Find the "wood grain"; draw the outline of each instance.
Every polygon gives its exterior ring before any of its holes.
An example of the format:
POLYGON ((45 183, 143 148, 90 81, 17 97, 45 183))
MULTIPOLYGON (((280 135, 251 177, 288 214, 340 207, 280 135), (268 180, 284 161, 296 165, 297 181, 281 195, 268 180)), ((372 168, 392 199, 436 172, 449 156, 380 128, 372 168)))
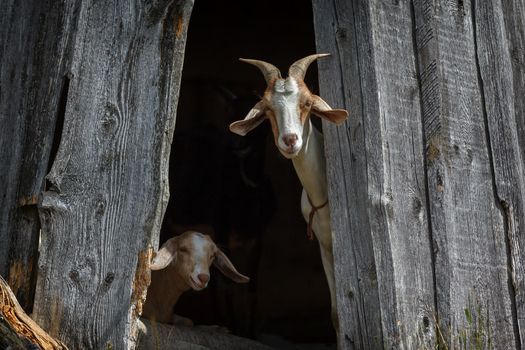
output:
POLYGON ((493 348, 510 349, 516 346, 515 319, 513 315, 513 301, 512 288, 509 279, 505 214, 495 192, 494 172, 486 122, 487 117, 483 86, 478 70, 477 57, 482 54, 479 50, 474 25, 478 21, 472 11, 474 4, 469 1, 458 3, 432 3, 425 1, 414 1, 415 17, 417 29, 416 38, 421 76, 425 76, 425 86, 432 86, 434 97, 423 96, 423 116, 425 120, 438 118, 439 122, 425 121, 425 125, 440 125, 434 128, 424 129, 427 153, 428 182, 435 255, 436 298, 441 328, 449 333, 446 337, 451 346, 460 342, 458 333, 469 328, 469 319, 464 315, 467 308, 479 321, 483 317, 484 341, 487 347, 490 341, 493 348))
POLYGON ((187 28, 193 1, 165 1, 169 8, 158 8, 163 2, 156 2, 153 14, 150 2, 132 1, 77 1, 77 11, 72 14, 64 14, 66 22, 76 23, 68 32, 71 37, 68 70, 70 80, 64 116, 64 125, 59 149, 46 180, 49 185, 43 196, 39 210, 42 229, 38 277, 33 317, 50 333, 74 349, 133 348, 137 335, 136 322, 148 280, 144 270, 148 268, 141 257, 147 256, 148 247, 157 246, 160 226, 168 198, 167 165, 174 126, 187 28))
MULTIPOLYGON (((313 0, 317 49, 333 56, 319 61, 320 93, 333 107, 349 109, 350 117, 344 126, 324 125, 335 254, 337 298, 342 349, 391 349, 434 348, 437 342, 446 342, 451 348, 464 341, 476 341, 471 325, 480 326, 482 348, 519 349, 524 345, 525 323, 525 28, 524 0, 439 0, 331 1, 313 0)), ((31 309, 34 277, 38 272, 34 316, 44 329, 73 348, 133 348, 138 332, 136 324, 148 279, 147 262, 151 247, 158 244, 158 232, 168 197, 167 171, 191 0, 119 1, 5 1, 0 9, 0 183, 0 275, 6 276, 23 307, 31 309), (35 272, 39 228, 42 232, 41 255, 35 272)), ((195 341, 201 335, 181 330, 173 337, 195 341)), ((212 346, 199 343, 194 348, 212 346)))
POLYGON ((521 1, 498 1, 492 2, 476 1, 473 5, 473 11, 477 49, 477 58, 486 118, 486 125, 493 165, 494 179, 496 190, 496 199, 499 203, 504 219, 504 226, 507 242, 509 291, 513 316, 517 320, 514 331, 517 349, 525 343, 525 202, 525 98, 525 25, 525 4, 521 1))
POLYGON ((344 339, 338 339, 341 347, 359 349, 433 347, 437 341, 454 348, 463 343, 479 342, 483 348, 520 349, 523 343, 524 305, 524 225, 524 98, 524 3, 518 0, 509 2, 402 0, 372 2, 334 1, 313 1, 318 52, 330 52, 334 57, 319 62, 320 92, 334 107, 346 107, 351 113, 344 128, 324 124, 330 189, 340 324, 344 339))
POLYGON ((339 347, 363 349, 432 347, 434 343, 434 302, 432 261, 427 210, 419 88, 414 57, 410 7, 408 2, 373 2, 366 6, 363 2, 330 2, 314 1, 314 10, 318 52, 331 52, 334 58, 319 61, 320 91, 333 107, 346 107, 351 114, 345 127, 334 127, 324 123, 330 183, 331 204, 334 232, 334 247, 337 272, 338 305, 341 330, 345 337, 339 340, 339 347))
POLYGON ((74 10, 70 3, 46 1, 26 1, 22 3, 10 0, 3 3, 0 12, 0 87, 0 124, 0 159, 2 166, 0 196, 0 242, 6 242, 0 245, 0 274, 6 277, 23 307, 30 312, 32 306, 36 269, 38 237, 40 226, 37 208, 45 184, 44 177, 49 169, 49 160, 52 155, 55 142, 59 142, 59 134, 57 122, 60 118, 61 95, 67 86, 65 75, 66 53, 72 23, 66 20, 74 10))

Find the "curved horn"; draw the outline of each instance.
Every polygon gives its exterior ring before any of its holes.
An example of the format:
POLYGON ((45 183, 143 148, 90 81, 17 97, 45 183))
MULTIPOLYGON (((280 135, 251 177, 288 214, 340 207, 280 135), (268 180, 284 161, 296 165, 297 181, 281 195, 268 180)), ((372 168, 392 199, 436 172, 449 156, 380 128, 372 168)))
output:
POLYGON ((289 76, 299 80, 304 80, 305 75, 308 68, 311 63, 317 59, 323 57, 331 55, 329 54, 313 54, 315 55, 310 55, 299 60, 293 63, 290 67, 288 73, 289 76))
POLYGON ((269 63, 263 61, 250 59, 246 59, 240 58, 239 60, 246 63, 251 64, 259 68, 263 74, 265 78, 267 84, 269 85, 273 80, 282 78, 279 69, 277 68, 273 65, 269 63))

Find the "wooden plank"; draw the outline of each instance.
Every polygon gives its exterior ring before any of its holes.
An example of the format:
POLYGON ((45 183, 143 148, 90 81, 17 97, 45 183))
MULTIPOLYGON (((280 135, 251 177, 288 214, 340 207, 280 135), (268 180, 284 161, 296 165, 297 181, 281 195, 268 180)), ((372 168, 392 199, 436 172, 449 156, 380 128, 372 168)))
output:
POLYGON ((491 148, 497 197, 504 217, 505 230, 508 241, 510 293, 515 300, 512 305, 513 317, 518 320, 515 324, 516 348, 520 348, 525 342, 525 189, 525 98, 525 25, 525 4, 521 1, 477 1, 474 5, 475 30, 478 62, 491 148))
POLYGON ((47 179, 49 186, 39 207, 42 230, 38 277, 33 314, 39 325, 74 349, 133 348, 137 335, 136 327, 149 278, 148 262, 151 251, 148 247, 157 245, 160 226, 168 197, 167 172, 171 140, 173 132, 187 28, 193 1, 174 1, 133 2, 125 1, 79 1, 75 16, 65 19, 76 24, 69 34, 72 38, 69 71, 70 78, 61 144, 47 179))
POLYGON ((487 136, 482 83, 478 76, 476 57, 486 54, 477 47, 473 23, 472 3, 468 0, 459 2, 415 0, 416 38, 422 93, 422 101, 426 149, 426 159, 431 215, 431 222, 435 256, 436 297, 441 333, 451 347, 475 343, 484 348, 511 349, 516 347, 515 318, 513 314, 513 302, 512 289, 509 279, 504 213, 495 192, 490 146, 487 136))
POLYGON ((345 128, 324 124, 333 229, 339 316, 342 337, 339 341, 340 348, 375 349, 433 347, 435 342, 434 325, 434 302, 432 260, 427 211, 419 89, 413 47, 411 10, 408 1, 380 2, 313 1, 318 52, 330 52, 334 55, 332 59, 319 62, 320 91, 333 107, 346 107, 351 113, 345 128))
POLYGON ((334 107, 347 109, 350 115, 345 125, 335 128, 323 124, 329 188, 331 217, 333 234, 334 260, 340 338, 337 343, 341 349, 378 349, 382 347, 381 311, 379 307, 379 299, 371 234, 365 206, 357 206, 353 203, 366 203, 368 193, 355 183, 366 183, 366 156, 364 143, 363 118, 360 74, 372 75, 369 69, 360 73, 360 66, 363 62, 357 59, 358 43, 361 47, 372 44, 366 36, 367 23, 363 20, 359 23, 363 40, 359 41, 353 33, 355 28, 353 3, 313 1, 313 9, 317 51, 331 53, 332 57, 318 61, 320 91, 323 98, 334 107))
POLYGON ((30 310, 32 306, 35 274, 37 256, 38 234, 40 227, 37 208, 37 204, 44 186, 44 177, 48 169, 48 164, 54 142, 55 130, 60 111, 60 96, 65 86, 64 67, 66 60, 64 56, 68 39, 67 31, 72 23, 64 23, 64 14, 74 11, 72 7, 62 2, 27 1, 21 3, 9 1, 0 8, 0 85, 5 88, 0 89, 0 122, 3 126, 0 131, 0 159, 3 165, 3 170, 0 174, 0 180, 3 185, 0 191, 0 216, 2 224, 0 228, 0 241, 5 243, 0 246, 0 273, 7 278, 23 308, 30 310))

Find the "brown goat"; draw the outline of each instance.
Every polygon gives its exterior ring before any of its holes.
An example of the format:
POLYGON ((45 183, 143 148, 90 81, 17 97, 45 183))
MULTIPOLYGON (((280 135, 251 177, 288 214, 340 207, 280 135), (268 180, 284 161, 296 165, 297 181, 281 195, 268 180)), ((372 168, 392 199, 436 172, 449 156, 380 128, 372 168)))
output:
POLYGON ((182 234, 172 238, 165 242, 151 262, 152 278, 143 311, 143 316, 148 319, 163 323, 171 323, 191 326, 193 324, 191 320, 173 314, 173 309, 182 293, 190 289, 198 291, 206 288, 210 278, 209 268, 213 263, 225 276, 238 283, 249 283, 249 278, 239 273, 227 257, 215 244, 209 236, 193 231, 187 231, 182 234))

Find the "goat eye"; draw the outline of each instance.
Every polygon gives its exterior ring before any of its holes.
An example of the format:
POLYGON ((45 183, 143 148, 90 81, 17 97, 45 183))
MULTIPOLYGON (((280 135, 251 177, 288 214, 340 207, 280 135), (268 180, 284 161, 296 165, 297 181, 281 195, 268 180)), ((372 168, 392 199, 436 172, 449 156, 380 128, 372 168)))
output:
POLYGON ((180 250, 180 252, 187 253, 189 252, 188 248, 184 247, 181 247, 180 250))

